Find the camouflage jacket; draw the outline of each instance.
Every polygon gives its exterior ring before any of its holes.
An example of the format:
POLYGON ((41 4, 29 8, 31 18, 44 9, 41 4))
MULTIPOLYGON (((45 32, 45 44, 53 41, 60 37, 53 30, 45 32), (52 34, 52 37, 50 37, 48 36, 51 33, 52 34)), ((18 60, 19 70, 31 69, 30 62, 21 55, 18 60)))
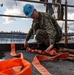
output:
POLYGON ((26 38, 27 41, 30 39, 31 35, 36 33, 36 30, 41 29, 42 29, 46 30, 49 36, 49 42, 51 43, 55 43, 57 37, 58 40, 59 39, 62 37, 58 38, 59 35, 60 37, 62 35, 62 31, 60 27, 56 21, 49 13, 39 12, 37 13, 39 13, 39 17, 38 18, 33 20, 33 22, 32 26, 29 31, 26 38), (58 35, 58 36, 57 36, 57 35, 58 35))

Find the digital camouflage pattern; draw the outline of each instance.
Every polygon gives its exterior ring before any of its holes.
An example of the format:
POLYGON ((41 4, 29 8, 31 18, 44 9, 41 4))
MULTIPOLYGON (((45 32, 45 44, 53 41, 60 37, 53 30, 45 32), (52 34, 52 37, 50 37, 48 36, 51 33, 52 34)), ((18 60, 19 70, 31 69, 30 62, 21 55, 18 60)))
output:
POLYGON ((28 41, 30 38, 32 34, 36 34, 36 39, 38 43, 52 44, 56 43, 54 42, 59 42, 61 40, 62 36, 62 29, 61 28, 56 21, 49 13, 39 12, 37 13, 39 13, 39 17, 38 18, 33 20, 33 23, 31 28, 30 29, 28 34, 27 35, 26 40, 28 41))

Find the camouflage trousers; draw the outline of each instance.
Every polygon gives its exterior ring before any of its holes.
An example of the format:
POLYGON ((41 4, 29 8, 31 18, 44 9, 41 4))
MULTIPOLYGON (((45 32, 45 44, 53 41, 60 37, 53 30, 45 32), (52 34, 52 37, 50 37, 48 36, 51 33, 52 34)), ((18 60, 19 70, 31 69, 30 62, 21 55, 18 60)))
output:
POLYGON ((36 35, 35 40, 36 38, 37 43, 42 44, 49 45, 49 38, 48 34, 45 30, 41 29, 40 29, 36 31, 36 35))
MULTIPOLYGON (((50 45, 48 33, 44 30, 42 29, 40 29, 36 31, 36 35, 35 40, 36 38, 37 43, 42 44, 44 44, 48 46, 50 45)), ((62 37, 62 33, 59 34, 59 36, 57 32, 56 37, 55 43, 59 42, 60 41, 62 37), (58 36, 57 37, 57 35, 58 35, 58 36)))

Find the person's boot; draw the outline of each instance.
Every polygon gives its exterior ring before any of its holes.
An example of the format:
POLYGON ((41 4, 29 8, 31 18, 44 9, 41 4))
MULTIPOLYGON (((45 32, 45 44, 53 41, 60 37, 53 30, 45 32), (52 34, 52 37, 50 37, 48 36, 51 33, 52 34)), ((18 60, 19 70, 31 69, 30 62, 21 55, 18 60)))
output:
POLYGON ((59 50, 59 48, 58 44, 54 44, 54 47, 52 48, 57 48, 55 49, 59 50))
POLYGON ((42 51, 46 50, 47 46, 44 44, 38 44, 38 49, 42 50, 42 51))

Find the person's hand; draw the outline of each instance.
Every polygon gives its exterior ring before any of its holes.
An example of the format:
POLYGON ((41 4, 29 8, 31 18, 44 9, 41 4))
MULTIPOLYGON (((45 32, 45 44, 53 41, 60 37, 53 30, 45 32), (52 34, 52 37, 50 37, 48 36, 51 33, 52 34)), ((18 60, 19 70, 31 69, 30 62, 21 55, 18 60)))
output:
POLYGON ((52 44, 45 50, 48 54, 49 52, 53 47, 55 45, 52 44))
POLYGON ((25 50, 27 47, 28 43, 29 42, 25 41, 24 46, 25 50))

